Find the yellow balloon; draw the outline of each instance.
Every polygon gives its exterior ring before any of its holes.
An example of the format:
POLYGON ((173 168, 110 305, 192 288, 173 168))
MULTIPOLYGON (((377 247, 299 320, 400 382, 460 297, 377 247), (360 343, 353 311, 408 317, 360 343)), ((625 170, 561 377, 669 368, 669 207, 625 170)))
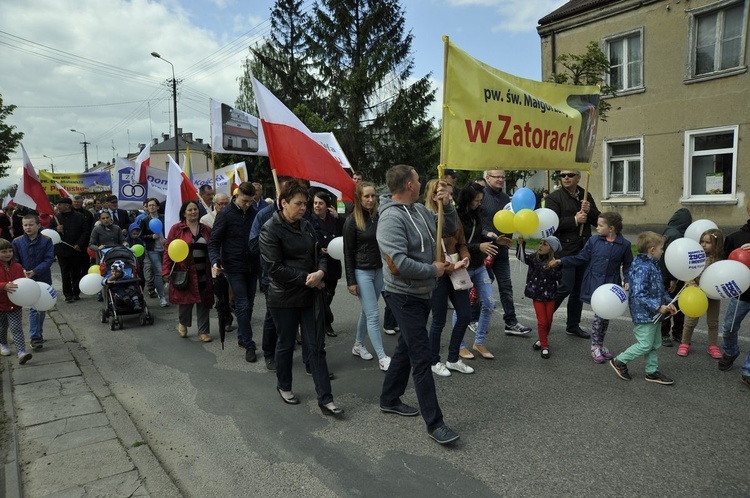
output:
POLYGON ((98 265, 92 265, 88 270, 87 274, 100 274, 100 266, 98 265))
POLYGON ((170 258, 174 262, 180 262, 186 259, 188 255, 189 251, 189 246, 184 240, 180 239, 175 239, 169 244, 168 249, 168 254, 170 258))
POLYGON ((530 209, 523 209, 516 213, 513 222, 516 231, 524 235, 531 235, 536 231, 539 225, 539 219, 537 213, 530 209))
POLYGON ((708 299, 704 291, 698 287, 688 286, 681 293, 678 299, 678 303, 680 310, 686 316, 696 318, 705 314, 708 308, 708 299))
POLYGON ((493 218, 493 223, 495 227, 499 232, 506 233, 513 233, 515 229, 513 221, 514 220, 514 216, 513 212, 506 210, 501 210, 496 212, 493 218))

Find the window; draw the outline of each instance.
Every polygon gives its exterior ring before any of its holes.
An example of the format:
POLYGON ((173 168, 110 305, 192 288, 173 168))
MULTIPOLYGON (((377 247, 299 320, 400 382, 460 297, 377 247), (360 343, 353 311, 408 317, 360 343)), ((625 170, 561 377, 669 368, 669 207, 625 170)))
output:
POLYGON ((694 77, 713 74, 738 68, 742 66, 744 57, 744 30, 745 2, 726 1, 692 11, 691 22, 691 70, 694 77))
POLYGON ((614 36, 604 40, 606 45, 606 52, 610 62, 609 85, 614 86, 619 92, 643 88, 643 60, 642 33, 640 29, 636 31, 614 36))
POLYGON ((707 202, 734 199, 735 191, 736 164, 738 135, 738 126, 690 131, 685 131, 685 193, 684 198, 707 202))
POLYGON ((616 197, 642 197, 642 139, 634 139, 636 140, 610 141, 605 143, 605 148, 607 169, 605 173, 606 191, 607 198, 616 197))

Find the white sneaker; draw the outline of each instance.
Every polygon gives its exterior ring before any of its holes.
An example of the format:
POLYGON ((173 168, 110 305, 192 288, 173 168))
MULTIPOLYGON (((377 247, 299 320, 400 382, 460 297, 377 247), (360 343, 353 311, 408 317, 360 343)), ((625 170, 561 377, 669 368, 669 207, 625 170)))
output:
POLYGON ((385 356, 381 358, 380 358, 378 364, 379 362, 379 367, 381 371, 387 371, 389 367, 391 362, 391 358, 389 356, 385 356))
POLYGON ((474 369, 471 367, 463 363, 459 357, 458 362, 446 362, 446 367, 447 369, 456 371, 461 373, 468 374, 474 373, 474 369))
POLYGON ((158 300, 160 301, 160 306, 162 307, 166 307, 168 306, 168 302, 166 298, 167 297, 162 297, 158 300))
POLYGON ((352 355, 358 356, 364 360, 369 360, 373 359, 373 355, 367 351, 366 347, 362 344, 355 343, 352 349, 352 355))
POLYGON ((446 377, 452 376, 451 375, 451 373, 446 367, 443 363, 439 362, 438 363, 432 366, 431 368, 433 373, 439 376, 446 377))
POLYGON ((394 335, 398 332, 397 331, 396 329, 390 329, 384 328, 384 332, 388 335, 394 335))
POLYGON ((468 324, 468 329, 472 331, 474 333, 476 333, 477 323, 478 322, 470 322, 469 326, 468 324))
POLYGON ((0 344, 0 355, 5 356, 10 356, 11 354, 9 347, 5 344, 0 344))

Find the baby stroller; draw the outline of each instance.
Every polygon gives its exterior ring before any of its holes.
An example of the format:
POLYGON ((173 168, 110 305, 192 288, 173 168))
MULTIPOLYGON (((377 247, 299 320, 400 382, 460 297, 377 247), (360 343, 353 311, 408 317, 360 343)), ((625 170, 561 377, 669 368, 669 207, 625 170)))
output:
POLYGON ((144 299, 142 289, 142 280, 137 259, 133 252, 128 248, 121 246, 116 246, 102 251, 100 270, 103 275, 108 275, 113 264, 118 261, 122 262, 123 277, 113 282, 105 282, 102 291, 104 307, 100 313, 101 323, 109 322, 110 330, 123 329, 122 316, 139 314, 139 325, 153 324, 153 317, 150 313, 144 299))

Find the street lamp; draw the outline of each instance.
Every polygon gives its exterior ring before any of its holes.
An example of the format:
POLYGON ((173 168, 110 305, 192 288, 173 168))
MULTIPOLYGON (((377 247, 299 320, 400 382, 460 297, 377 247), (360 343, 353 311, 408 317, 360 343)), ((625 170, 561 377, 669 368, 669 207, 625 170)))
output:
POLYGON ((174 69, 174 65, 169 61, 160 56, 160 54, 156 52, 151 52, 151 55, 154 57, 162 60, 170 65, 172 69, 172 84, 173 104, 174 126, 175 150, 175 155, 174 160, 179 166, 179 152, 178 135, 177 98, 176 90, 177 86, 174 69))
POLYGON ((82 143, 84 147, 84 171, 88 173, 88 166, 87 149, 87 145, 90 143, 86 141, 86 137, 84 133, 76 130, 74 129, 70 129, 71 133, 72 132, 78 133, 84 136, 83 137, 84 141, 80 143, 82 143))
POLYGON ((43 157, 50 159, 51 165, 51 171, 53 175, 54 173, 54 166, 52 158, 46 155, 43 155, 43 157))

